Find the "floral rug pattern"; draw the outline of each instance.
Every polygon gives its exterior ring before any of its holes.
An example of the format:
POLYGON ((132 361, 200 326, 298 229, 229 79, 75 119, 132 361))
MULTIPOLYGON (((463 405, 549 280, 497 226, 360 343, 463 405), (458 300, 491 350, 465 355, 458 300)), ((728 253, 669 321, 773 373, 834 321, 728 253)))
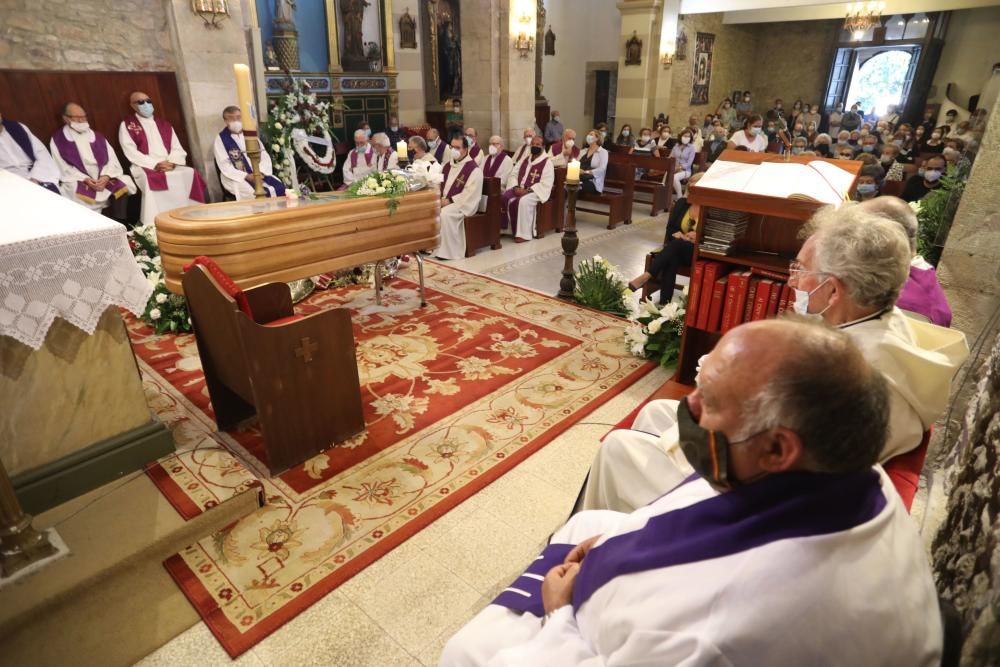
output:
POLYGON ((253 429, 238 433, 216 433, 192 336, 156 336, 140 322, 128 323, 151 405, 174 432, 178 450, 146 471, 182 515, 191 517, 254 485, 263 487, 265 507, 170 557, 164 564, 229 654, 236 657, 378 558, 504 473, 608 399, 652 369, 654 365, 631 356, 622 339, 628 322, 483 277, 431 263, 427 265, 428 306, 422 310, 408 269, 383 292, 383 306, 374 306, 372 289, 355 287, 318 293, 296 307, 303 314, 341 305, 352 310, 367 431, 272 479, 262 474, 260 433, 253 429))

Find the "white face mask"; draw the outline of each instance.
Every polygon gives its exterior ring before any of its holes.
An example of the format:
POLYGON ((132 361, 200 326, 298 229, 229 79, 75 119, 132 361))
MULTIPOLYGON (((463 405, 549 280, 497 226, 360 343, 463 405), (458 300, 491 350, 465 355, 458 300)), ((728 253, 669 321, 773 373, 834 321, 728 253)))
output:
POLYGON ((436 148, 438 143, 438 139, 433 139, 435 140, 429 140, 427 145, 431 148, 436 148))
POLYGON ((227 126, 231 133, 239 134, 243 131, 243 127, 242 122, 237 120, 237 121, 228 122, 227 126))
POLYGON ((570 139, 565 142, 565 146, 568 148, 572 149, 575 145, 575 141, 572 139, 570 139))
POLYGON ((807 292, 799 289, 794 289, 795 298, 794 309, 796 313, 805 317, 821 320, 823 315, 829 308, 830 304, 819 313, 809 313, 808 311, 811 294, 815 292, 827 282, 828 278, 824 280, 812 290, 807 292))
POLYGON ((499 152, 497 146, 493 145, 490 145, 488 149, 489 155, 494 156, 499 152))
POLYGON ((560 123, 560 116, 558 115, 554 115, 553 118, 554 122, 558 123, 559 121, 560 123))
POLYGON ((71 129, 78 133, 85 133, 90 127, 88 122, 71 122, 70 125, 71 129))
POLYGON ((399 130, 398 125, 392 125, 394 126, 390 126, 391 131, 395 132, 399 130))
POLYGON ((525 136, 523 139, 523 141, 525 145, 529 145, 532 139, 532 136, 525 136))
POLYGON ((686 144, 690 143, 690 137, 686 135, 682 136, 680 140, 682 144, 686 144))

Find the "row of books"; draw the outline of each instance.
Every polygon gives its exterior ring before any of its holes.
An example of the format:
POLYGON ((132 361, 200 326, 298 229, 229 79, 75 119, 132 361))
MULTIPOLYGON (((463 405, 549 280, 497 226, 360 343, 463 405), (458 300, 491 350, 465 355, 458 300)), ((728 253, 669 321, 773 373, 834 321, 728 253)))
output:
POLYGON ((749 214, 744 212, 713 208, 708 208, 704 217, 704 233, 700 243, 701 250, 723 255, 731 253, 733 243, 744 235, 749 221, 749 214))
POLYGON ((794 306, 794 291, 784 282, 785 277, 781 274, 755 268, 736 271, 743 268, 719 262, 699 260, 694 266, 691 273, 686 321, 686 325, 707 331, 724 333, 741 323, 775 317, 794 306))

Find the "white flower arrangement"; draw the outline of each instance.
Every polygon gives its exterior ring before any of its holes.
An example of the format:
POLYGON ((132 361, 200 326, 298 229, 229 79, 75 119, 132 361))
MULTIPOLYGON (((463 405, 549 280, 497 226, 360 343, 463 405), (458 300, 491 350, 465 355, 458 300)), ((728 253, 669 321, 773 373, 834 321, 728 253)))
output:
POLYGON ((683 332, 687 300, 687 293, 683 293, 667 304, 659 306, 650 299, 637 303, 630 298, 630 320, 633 324, 626 329, 624 335, 625 343, 632 355, 657 361, 661 366, 669 366, 679 358, 681 336, 683 332))
POLYGON ((271 105, 265 132, 272 142, 270 145, 275 154, 271 155, 275 175, 287 184, 291 182, 294 159, 283 147, 291 146, 297 155, 310 170, 323 174, 332 174, 336 167, 335 140, 331 132, 329 123, 331 103, 318 101, 316 95, 310 92, 308 84, 291 77, 285 85, 287 93, 271 105), (323 155, 317 154, 308 141, 308 136, 321 137, 327 148, 323 155))
POLYGON ((388 207, 391 215, 398 206, 397 198, 408 191, 408 184, 405 177, 389 172, 378 172, 371 174, 367 179, 357 181, 351 185, 348 191, 351 196, 359 197, 376 196, 389 197, 388 207))
POLYGON ((129 234, 129 241, 137 263, 153 287, 153 292, 140 319, 153 327, 157 334, 168 333, 180 333, 192 331, 192 326, 184 297, 170 292, 166 286, 157 241, 155 226, 151 223, 134 228, 129 234))

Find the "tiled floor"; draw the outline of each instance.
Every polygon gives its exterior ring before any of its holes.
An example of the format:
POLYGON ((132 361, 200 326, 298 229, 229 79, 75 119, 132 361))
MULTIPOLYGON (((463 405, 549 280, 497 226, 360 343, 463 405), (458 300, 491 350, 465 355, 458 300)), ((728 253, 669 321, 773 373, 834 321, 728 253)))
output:
MULTIPOLYGON (((668 372, 658 368, 488 487, 465 502, 308 609, 245 654, 236 662, 246 665, 296 665, 359 666, 434 665, 447 639, 523 570, 553 530, 565 520, 601 438, 614 423, 668 379, 668 372)), ((563 264, 559 233, 521 245, 504 236, 503 248, 450 264, 546 293, 556 293, 563 264)), ((633 225, 608 231, 595 215, 583 214, 578 221, 580 259, 599 254, 618 266, 627 278, 641 273, 644 254, 662 240, 666 216, 648 219, 646 206, 637 206, 633 225)), ((202 622, 138 663, 146 667, 162 665, 223 665, 232 662, 202 622)))

